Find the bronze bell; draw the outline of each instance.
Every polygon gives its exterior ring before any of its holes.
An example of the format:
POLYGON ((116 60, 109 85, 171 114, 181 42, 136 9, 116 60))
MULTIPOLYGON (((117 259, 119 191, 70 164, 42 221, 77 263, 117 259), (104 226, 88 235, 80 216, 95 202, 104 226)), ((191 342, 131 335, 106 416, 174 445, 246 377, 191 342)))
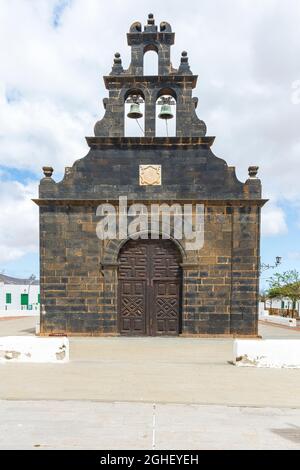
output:
POLYGON ((128 118, 134 119, 138 119, 142 117, 143 115, 140 109, 139 103, 134 103, 132 104, 131 104, 129 113, 127 115, 128 118))
POLYGON ((171 119, 175 116, 172 113, 170 104, 166 103, 164 104, 162 104, 160 114, 159 112, 158 118, 166 120, 171 119))

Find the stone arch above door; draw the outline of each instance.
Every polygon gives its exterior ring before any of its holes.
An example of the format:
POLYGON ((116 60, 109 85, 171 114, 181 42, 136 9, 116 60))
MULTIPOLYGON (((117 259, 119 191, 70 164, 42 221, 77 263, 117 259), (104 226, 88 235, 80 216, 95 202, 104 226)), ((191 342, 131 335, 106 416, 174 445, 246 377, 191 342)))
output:
MULTIPOLYGON (((102 266, 111 265, 118 262, 118 258, 120 250, 124 244, 128 242, 132 238, 128 237, 127 239, 117 240, 118 239, 113 240, 109 240, 106 245, 104 250, 104 254, 102 262, 102 266)), ((187 254, 182 242, 170 237, 170 240, 176 245, 179 250, 181 254, 182 260, 182 264, 188 261, 187 254)), ((157 239, 164 234, 162 233, 154 234, 158 237, 154 239, 157 239)), ((151 239, 150 235, 148 239, 151 239)))
MULTIPOLYGON (((118 261, 119 253, 123 245, 131 239, 129 238, 121 240, 108 240, 104 248, 100 269, 103 276, 103 291, 101 295, 103 296, 102 307, 101 311, 114 323, 114 334, 118 334, 118 273, 119 263, 118 261)), ((186 284, 188 280, 190 270, 198 269, 198 265, 193 256, 193 252, 186 252, 183 241, 176 240, 171 238, 171 240, 177 247, 181 254, 182 282, 181 300, 182 316, 182 331, 184 334, 185 326, 185 316, 187 300, 186 295, 186 284)), ((157 239, 164 234, 161 233, 157 233, 157 239)))

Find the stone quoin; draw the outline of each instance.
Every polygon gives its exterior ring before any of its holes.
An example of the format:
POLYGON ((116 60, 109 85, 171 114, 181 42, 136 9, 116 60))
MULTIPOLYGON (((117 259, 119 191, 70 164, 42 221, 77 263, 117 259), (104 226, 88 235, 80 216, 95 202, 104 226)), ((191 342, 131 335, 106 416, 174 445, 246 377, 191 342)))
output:
MULTIPOLYGON (((178 68, 172 66, 170 58, 171 47, 174 43, 174 33, 167 21, 156 26, 153 15, 149 15, 146 27, 137 22, 133 23, 127 35, 128 44, 131 48, 131 62, 128 69, 124 69, 119 52, 115 54, 111 73, 103 78, 109 97, 104 99, 104 117, 95 124, 94 136, 85 138, 90 149, 86 156, 67 168, 62 182, 55 182, 52 176, 53 168, 45 165, 39 191, 40 230, 41 335, 65 334, 70 335, 208 335, 257 336, 258 316, 258 292, 260 249, 260 220, 261 208, 266 201, 261 198, 261 185, 256 166, 249 167, 249 178, 243 183, 237 179, 234 168, 212 153, 213 137, 206 135, 206 125, 196 114, 198 99, 192 96, 198 78, 191 71, 187 52, 183 51, 178 68), (96 236, 97 208, 102 203, 117 204, 118 198, 127 196, 128 204, 202 204, 204 208, 204 245, 195 250, 186 250, 188 240, 164 239, 162 230, 146 239, 101 240, 96 236), (168 96, 176 105, 176 135, 172 137, 156 137, 157 100, 168 96), (128 100, 135 105, 144 102, 144 137, 124 137, 125 104, 128 100), (143 75, 144 55, 151 50, 158 54, 158 76, 143 75)), ((165 119, 170 100, 165 102, 165 119)))

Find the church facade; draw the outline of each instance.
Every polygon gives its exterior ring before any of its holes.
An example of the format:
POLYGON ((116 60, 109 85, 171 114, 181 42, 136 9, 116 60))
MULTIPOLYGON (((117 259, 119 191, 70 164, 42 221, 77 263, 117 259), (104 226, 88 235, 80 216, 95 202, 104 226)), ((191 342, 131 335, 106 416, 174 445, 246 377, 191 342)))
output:
POLYGON ((111 73, 103 78, 109 95, 103 101, 105 112, 103 118, 95 124, 94 136, 86 138, 89 149, 88 154, 66 169, 63 181, 54 182, 52 167, 45 167, 39 190, 40 232, 41 334, 94 335, 193 335, 257 336, 260 247, 260 211, 265 201, 261 198, 261 185, 255 166, 249 167, 249 175, 244 183, 237 179, 234 168, 212 153, 214 138, 206 135, 206 125, 196 114, 198 99, 192 96, 197 80, 190 68, 187 53, 183 51, 178 69, 172 67, 169 50, 174 43, 174 33, 166 21, 157 26, 151 13, 144 28, 139 22, 133 23, 126 38, 131 49, 131 62, 128 69, 123 68, 120 54, 116 53, 111 73), (143 205, 152 214, 152 205, 190 208, 193 228, 198 207, 202 208, 202 243, 193 245, 187 235, 176 237, 173 219, 168 237, 160 214, 154 229, 152 224, 139 235, 131 236, 121 225, 121 216, 132 220, 131 206, 143 205), (176 105, 176 136, 157 137, 157 100, 162 104, 162 117, 166 118, 172 103, 176 105), (140 103, 144 106, 144 135, 140 137, 124 137, 125 103, 132 103, 131 117, 140 118, 140 103), (111 207, 117 226, 111 237, 99 237, 99 222, 104 220, 99 207, 111 207), (158 76, 148 76, 143 73, 144 56, 150 49, 158 55, 158 76), (126 207, 120 208, 120 201, 126 201, 126 207))

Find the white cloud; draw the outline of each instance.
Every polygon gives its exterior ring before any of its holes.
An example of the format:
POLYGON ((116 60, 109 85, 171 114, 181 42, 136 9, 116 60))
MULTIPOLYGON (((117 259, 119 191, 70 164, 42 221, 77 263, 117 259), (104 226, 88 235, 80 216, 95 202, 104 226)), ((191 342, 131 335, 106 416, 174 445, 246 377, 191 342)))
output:
POLYGON ((300 261, 300 251, 292 251, 294 252, 289 252, 288 255, 288 259, 295 261, 300 261))
POLYGON ((279 207, 272 203, 268 203, 266 207, 263 208, 262 213, 262 236, 275 236, 284 234, 288 232, 288 228, 287 226, 285 214, 283 210, 279 207))
POLYGON ((30 199, 37 196, 37 191, 36 184, 32 183, 22 184, 15 181, 4 182, 2 181, 0 187, 0 264, 17 259, 30 252, 37 252, 38 248, 38 207, 30 199))
POLYGON ((2 89, 0 96, 0 115, 1 143, 0 164, 10 167, 29 170, 35 172, 42 177, 41 166, 52 165, 57 171, 62 171, 63 167, 72 165, 75 159, 82 157, 87 153, 87 147, 84 139, 86 124, 92 122, 91 115, 85 111, 71 113, 67 109, 63 109, 59 104, 46 99, 38 101, 25 99, 15 102, 7 103, 2 89))
POLYGON ((220 0, 186 1, 184 8, 179 0, 158 1, 122 0, 75 0, 67 2, 63 0, 11 0, 0 5, 0 60, 5 66, 1 74, 2 94, 0 129, 2 144, 0 163, 18 167, 29 167, 39 175, 41 165, 50 164, 59 172, 88 151, 83 136, 93 134, 93 124, 103 113, 102 100, 107 94, 101 76, 110 72, 114 51, 121 51, 124 67, 128 67, 131 49, 127 46, 125 34, 134 20, 145 22, 149 8, 154 12, 157 23, 165 19, 171 23, 176 34, 176 41, 172 51, 172 63, 177 67, 182 49, 188 49, 191 69, 200 76, 195 94, 199 96, 198 115, 206 121, 209 133, 217 136, 214 148, 215 153, 237 167, 237 175, 242 180, 247 179, 247 166, 258 163, 266 197, 283 197, 290 200, 300 199, 300 190, 298 185, 300 136, 298 130, 300 119, 300 105, 292 105, 292 83, 300 78, 299 58, 300 54, 300 31, 298 25, 300 6, 299 0, 289 0, 284 4, 278 0, 228 0, 224 2, 220 0), (4 103, 3 94, 15 89, 20 95, 20 101, 4 103), (59 10, 61 14, 58 27, 53 27, 54 15, 59 10))

